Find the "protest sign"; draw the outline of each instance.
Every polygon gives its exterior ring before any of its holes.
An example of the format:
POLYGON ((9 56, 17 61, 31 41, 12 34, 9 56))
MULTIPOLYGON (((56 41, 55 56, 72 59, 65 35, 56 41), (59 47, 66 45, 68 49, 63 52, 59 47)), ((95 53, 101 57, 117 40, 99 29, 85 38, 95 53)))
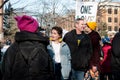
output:
POLYGON ((76 4, 76 13, 75 18, 82 18, 86 20, 87 21, 96 21, 97 12, 97 8, 98 4, 97 2, 83 2, 77 1, 76 4))

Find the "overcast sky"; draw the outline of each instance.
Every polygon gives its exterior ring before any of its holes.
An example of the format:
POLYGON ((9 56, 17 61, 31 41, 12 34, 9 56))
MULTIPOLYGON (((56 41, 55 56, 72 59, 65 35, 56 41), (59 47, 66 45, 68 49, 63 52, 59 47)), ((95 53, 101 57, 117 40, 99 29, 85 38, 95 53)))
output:
MULTIPOLYGON (((14 8, 19 8, 19 7, 22 7, 25 6, 26 4, 32 4, 32 3, 36 3, 37 2, 37 3, 40 3, 38 2, 39 0, 10 0, 11 3, 13 4, 13 3, 16 3, 16 4, 13 5, 14 8), (18 3, 16 3, 17 1, 18 3), (19 1, 19 2, 18 2, 19 1)), ((75 1, 74 0, 57 0, 57 1, 60 1, 61 3, 69 5, 69 6, 71 7, 71 6, 74 6, 75 5, 75 1), (70 6, 71 5, 71 6, 70 6)), ((120 0, 111 0, 116 2, 120 2, 120 0)), ((44 0, 44 1, 52 1, 52 0, 44 0)), ((96 0, 96 1, 100 1, 100 0, 96 0)), ((36 5, 37 6, 37 4, 34 5, 32 5, 35 6, 36 5)))
MULTIPOLYGON (((40 4, 41 1, 43 0, 15 0, 10 0, 11 3, 13 8, 15 9, 18 8, 23 8, 21 7, 28 5, 26 4, 30 5, 26 7, 25 10, 34 11, 41 11, 41 10, 43 6, 44 5, 40 4), (16 4, 16 2, 17 2, 17 3, 16 4)), ((53 1, 59 1, 59 2, 56 9, 59 11, 61 11, 61 9, 64 10, 63 7, 64 5, 64 8, 69 9, 75 9, 75 0, 55 0, 53 1), (59 8, 59 9, 58 10, 58 8, 59 8)), ((49 1, 53 2, 52 1, 54 0, 44 0, 43 1, 47 2, 49 5, 49 1)), ((120 0, 114 0, 112 1, 119 2, 120 2, 120 0)), ((97 0, 95 1, 99 1, 101 0, 97 0)))

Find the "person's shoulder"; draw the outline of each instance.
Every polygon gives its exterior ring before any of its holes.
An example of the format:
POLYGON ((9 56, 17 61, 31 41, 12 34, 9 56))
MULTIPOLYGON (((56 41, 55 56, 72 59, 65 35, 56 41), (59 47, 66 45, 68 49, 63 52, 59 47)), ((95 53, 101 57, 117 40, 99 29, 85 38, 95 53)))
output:
POLYGON ((17 42, 12 43, 10 46, 9 46, 7 50, 8 50, 9 53, 9 51, 12 52, 10 51, 15 52, 16 49, 17 51, 19 46, 17 42))
POLYGON ((68 46, 66 42, 62 41, 61 44, 63 46, 68 46))
POLYGON ((119 32, 115 34, 115 36, 120 37, 120 32, 119 32))
POLYGON ((92 33, 93 33, 92 37, 95 38, 99 39, 100 41, 101 39, 101 37, 99 33, 98 32, 93 30, 92 33))
POLYGON ((61 44, 62 48, 66 49, 64 50, 69 50, 69 47, 66 42, 62 41, 61 44))
POLYGON ((118 34, 117 32, 113 38, 112 42, 114 42, 116 40, 120 40, 120 32, 118 32, 118 34))
POLYGON ((83 38, 90 38, 89 35, 83 32, 82 31, 82 35, 85 37, 83 38))
POLYGON ((75 33, 75 29, 72 30, 66 33, 66 35, 71 35, 75 33))
POLYGON ((92 33, 95 35, 100 36, 98 32, 93 30, 92 33))
POLYGON ((19 52, 17 47, 15 43, 12 43, 5 51, 3 55, 9 57, 13 58, 13 55, 14 57, 16 53, 19 52))

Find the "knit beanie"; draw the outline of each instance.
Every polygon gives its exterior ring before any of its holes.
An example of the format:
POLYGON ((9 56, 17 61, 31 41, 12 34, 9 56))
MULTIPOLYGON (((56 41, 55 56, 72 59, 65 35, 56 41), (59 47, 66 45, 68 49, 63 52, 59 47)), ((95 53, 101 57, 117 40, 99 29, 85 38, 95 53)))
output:
POLYGON ((97 28, 97 23, 95 22, 87 22, 87 26, 92 30, 95 30, 96 26, 97 28))
POLYGON ((110 38, 106 37, 104 38, 102 38, 102 40, 103 44, 107 43, 111 43, 110 40, 110 38))
POLYGON ((35 32, 37 31, 39 25, 37 21, 33 18, 30 16, 25 15, 21 16, 16 16, 15 19, 17 21, 17 25, 20 30, 20 31, 24 31, 35 32))

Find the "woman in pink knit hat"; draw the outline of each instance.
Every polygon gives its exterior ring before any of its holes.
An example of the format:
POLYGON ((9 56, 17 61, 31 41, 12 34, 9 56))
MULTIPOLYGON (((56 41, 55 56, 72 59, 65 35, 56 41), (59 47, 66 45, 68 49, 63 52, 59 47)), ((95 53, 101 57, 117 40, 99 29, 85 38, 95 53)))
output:
POLYGON ((33 18, 30 16, 25 15, 21 16, 16 16, 15 19, 17 21, 17 25, 20 31, 21 32, 16 32, 15 37, 15 42, 9 47, 4 56, 3 61, 2 68, 3 76, 3 80, 54 80, 53 75, 53 66, 52 61, 46 50, 46 43, 48 43, 48 42, 47 38, 39 34, 38 30, 38 26, 39 26, 37 21, 33 18))

